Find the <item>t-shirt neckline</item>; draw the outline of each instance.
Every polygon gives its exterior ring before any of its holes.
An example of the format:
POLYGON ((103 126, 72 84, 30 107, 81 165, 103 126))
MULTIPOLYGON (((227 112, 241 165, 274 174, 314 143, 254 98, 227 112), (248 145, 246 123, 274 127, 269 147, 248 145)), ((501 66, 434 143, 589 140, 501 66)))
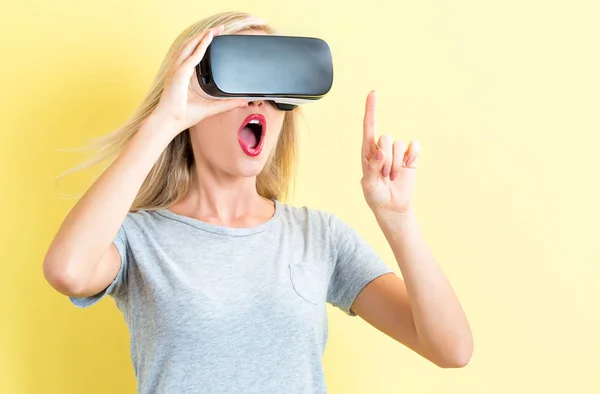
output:
POLYGON ((275 207, 275 211, 272 217, 268 220, 256 226, 241 228, 237 228, 214 224, 183 215, 178 214, 166 208, 154 211, 161 216, 187 224, 202 230, 218 234, 234 236, 245 236, 255 234, 266 230, 273 225, 273 224, 281 214, 281 203, 276 199, 271 199, 274 203, 275 207))

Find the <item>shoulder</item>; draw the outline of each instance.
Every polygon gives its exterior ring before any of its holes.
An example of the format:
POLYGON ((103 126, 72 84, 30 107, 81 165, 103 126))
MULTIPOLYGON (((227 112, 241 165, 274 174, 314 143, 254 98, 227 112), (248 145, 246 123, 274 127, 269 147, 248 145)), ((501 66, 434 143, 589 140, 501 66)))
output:
POLYGON ((303 206, 304 207, 289 208, 297 219, 302 221, 305 226, 305 231, 310 233, 309 235, 313 238, 317 237, 324 241, 328 241, 337 250, 351 249, 366 246, 366 241, 361 234, 360 231, 339 215, 331 211, 303 206))
POLYGON ((297 207, 286 204, 282 204, 282 214, 285 223, 289 223, 290 227, 299 227, 303 233, 307 234, 311 238, 318 238, 322 241, 328 241, 333 244, 340 242, 340 240, 348 238, 350 236, 357 236, 356 231, 344 220, 336 213, 324 209, 307 206, 301 206, 297 207))
POLYGON ((128 233, 132 233, 152 231, 153 229, 157 229, 165 218, 160 214, 161 210, 139 210, 137 211, 129 211, 125 217, 121 225, 121 231, 128 233))
POLYGON ((340 219, 335 214, 329 211, 319 208, 312 207, 307 205, 299 206, 294 206, 284 203, 279 203, 282 211, 281 214, 285 220, 301 224, 313 228, 321 228, 328 229, 340 219))
POLYGON ((123 224, 126 225, 132 226, 155 221, 157 220, 157 215, 158 215, 157 211, 151 210, 140 210, 136 211, 129 211, 123 221, 123 224))

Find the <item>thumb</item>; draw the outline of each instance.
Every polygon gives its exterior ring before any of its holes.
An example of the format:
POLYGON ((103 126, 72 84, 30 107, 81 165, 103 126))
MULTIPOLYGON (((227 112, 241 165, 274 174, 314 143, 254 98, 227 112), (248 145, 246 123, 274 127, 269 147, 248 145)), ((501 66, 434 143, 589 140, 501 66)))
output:
POLYGON ((188 103, 188 109, 187 109, 189 116, 199 122, 204 119, 211 116, 237 108, 244 107, 248 105, 247 101, 242 99, 214 99, 210 100, 200 99, 195 100, 190 100, 188 103))
POLYGON ((362 184, 367 190, 372 190, 376 187, 385 161, 384 158, 384 152, 381 148, 377 146, 377 149, 373 155, 369 158, 364 158, 367 159, 367 163, 364 169, 363 175, 362 184))
POLYGON ((249 103, 244 99, 217 99, 219 100, 214 100, 201 104, 203 107, 203 111, 206 117, 215 115, 219 113, 226 112, 233 109, 238 108, 246 107, 249 103))

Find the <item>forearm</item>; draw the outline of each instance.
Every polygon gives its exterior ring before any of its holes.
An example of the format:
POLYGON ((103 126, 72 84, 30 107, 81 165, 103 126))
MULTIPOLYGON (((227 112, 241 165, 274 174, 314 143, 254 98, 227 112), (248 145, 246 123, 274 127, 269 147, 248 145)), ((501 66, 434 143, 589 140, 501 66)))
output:
POLYGON ((392 250, 403 276, 410 301, 413 318, 419 340, 428 350, 438 358, 441 364, 449 365, 464 364, 470 359, 473 347, 473 341, 469 324, 458 299, 442 269, 438 264, 428 247, 418 225, 414 212, 412 210, 409 214, 383 218, 378 216, 377 220, 392 250))
POLYGON ((69 212, 50 245, 44 261, 44 270, 49 277, 58 277, 75 282, 84 280, 95 271, 95 264, 109 248, 145 179, 153 166, 169 142, 166 132, 161 129, 167 126, 157 118, 148 118, 128 142, 117 158, 98 178, 69 212))

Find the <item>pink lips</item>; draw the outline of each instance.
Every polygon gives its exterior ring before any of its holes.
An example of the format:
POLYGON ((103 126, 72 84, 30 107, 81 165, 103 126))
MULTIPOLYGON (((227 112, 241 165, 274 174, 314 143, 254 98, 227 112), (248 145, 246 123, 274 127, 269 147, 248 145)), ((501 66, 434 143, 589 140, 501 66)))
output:
POLYGON ((249 156, 256 157, 261 153, 264 144, 266 129, 266 121, 265 117, 261 114, 251 114, 243 121, 241 126, 238 131, 238 141, 244 152, 249 156), (252 120, 258 120, 260 123, 262 128, 261 130, 261 134, 257 147, 253 148, 247 145, 239 136, 239 134, 244 127, 252 120))

